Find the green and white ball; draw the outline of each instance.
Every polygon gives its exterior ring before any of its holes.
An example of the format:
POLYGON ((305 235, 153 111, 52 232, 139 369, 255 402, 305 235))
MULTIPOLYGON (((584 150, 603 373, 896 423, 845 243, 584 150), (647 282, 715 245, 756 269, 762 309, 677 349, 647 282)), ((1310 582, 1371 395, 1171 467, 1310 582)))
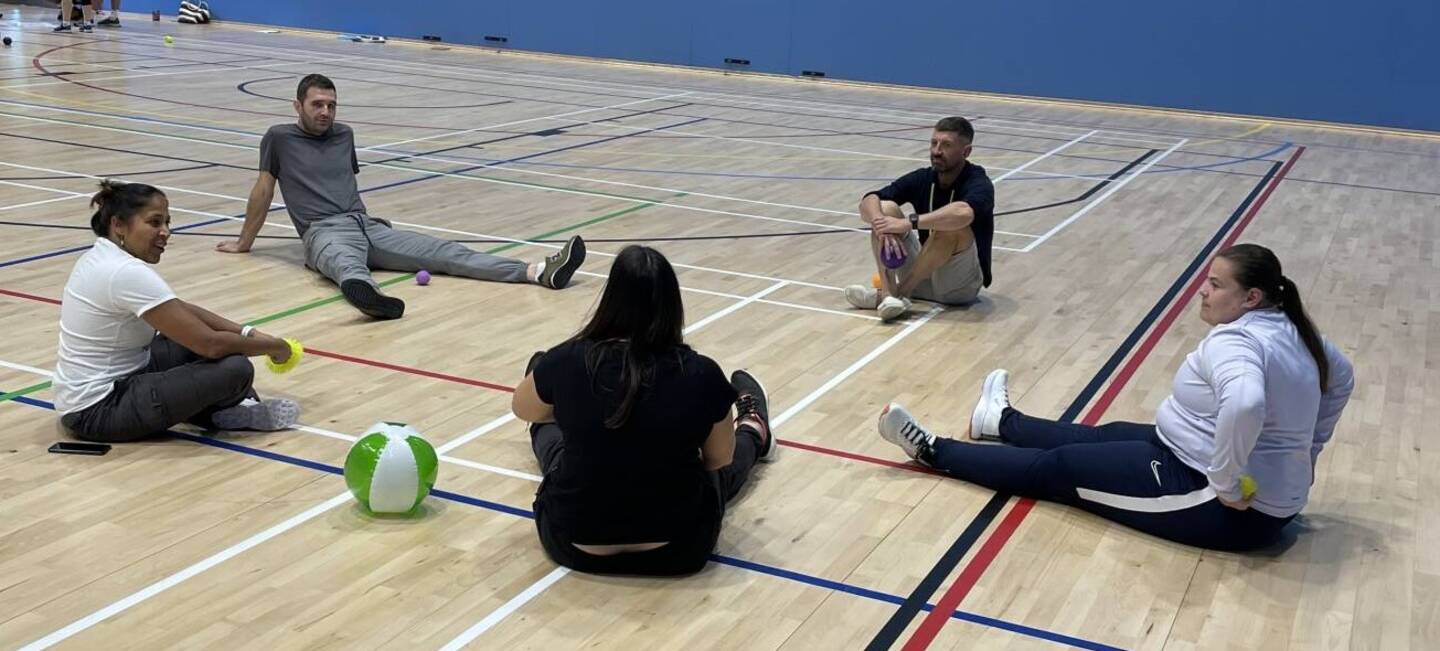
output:
POLYGON ((368 433, 356 442, 347 455, 343 473, 348 487, 363 508, 372 513, 385 514, 400 514, 412 512, 418 507, 431 490, 437 477, 438 457, 433 447, 412 428, 404 424, 381 422, 371 427, 368 433))

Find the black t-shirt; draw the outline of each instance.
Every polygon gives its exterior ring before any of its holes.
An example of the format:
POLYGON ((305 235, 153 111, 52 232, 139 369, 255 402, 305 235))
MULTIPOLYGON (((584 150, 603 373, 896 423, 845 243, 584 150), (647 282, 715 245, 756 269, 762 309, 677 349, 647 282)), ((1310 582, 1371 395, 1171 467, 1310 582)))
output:
POLYGON ((533 370, 538 396, 554 408, 556 422, 564 436, 557 469, 547 473, 537 498, 547 513, 575 534, 572 542, 584 544, 618 544, 681 540, 712 515, 719 504, 700 456, 701 447, 713 425, 726 417, 738 395, 716 362, 684 346, 657 358, 653 377, 647 379, 623 426, 610 430, 604 423, 624 399, 625 385, 620 382, 625 359, 623 344, 569 341, 547 352, 533 370), (593 377, 587 370, 587 354, 594 346, 604 346, 602 355, 593 377))
MULTIPOLYGON (((917 214, 929 213, 954 201, 963 201, 971 207, 975 215, 971 225, 986 288, 992 284, 991 259, 994 231, 994 187, 983 167, 967 161, 960 175, 951 187, 940 186, 937 173, 930 167, 915 170, 899 178, 880 190, 867 193, 901 205, 909 203, 917 214)), ((922 243, 928 239, 929 231, 922 229, 918 234, 922 243)))

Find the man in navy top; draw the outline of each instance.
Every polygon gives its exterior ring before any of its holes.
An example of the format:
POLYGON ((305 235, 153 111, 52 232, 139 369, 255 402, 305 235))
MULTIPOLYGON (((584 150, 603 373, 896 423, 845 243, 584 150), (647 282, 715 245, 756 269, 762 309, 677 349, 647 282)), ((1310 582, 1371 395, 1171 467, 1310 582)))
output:
POLYGON ((975 302, 982 287, 991 285, 991 249, 994 232, 994 187, 983 168, 969 161, 975 128, 964 117, 946 117, 935 124, 930 143, 931 166, 908 173, 882 189, 865 194, 860 203, 860 217, 872 228, 872 250, 882 282, 879 289, 855 284, 845 289, 847 302, 859 309, 875 309, 884 322, 901 317, 910 309, 912 297, 949 305, 961 305, 975 302), (904 255, 904 264, 893 270, 886 267, 882 258, 904 255), (902 209, 908 203, 914 212, 907 217, 902 209))

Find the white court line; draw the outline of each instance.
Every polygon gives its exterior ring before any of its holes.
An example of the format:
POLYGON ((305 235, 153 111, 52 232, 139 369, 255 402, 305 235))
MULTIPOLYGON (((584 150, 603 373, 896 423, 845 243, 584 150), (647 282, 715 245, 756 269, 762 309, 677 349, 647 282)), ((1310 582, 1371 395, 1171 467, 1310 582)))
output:
MULTIPOLYGON (((891 337, 775 418, 770 423, 772 430, 781 425, 847 379, 862 368, 914 332, 944 309, 937 306, 921 317, 911 322, 900 332, 891 337)), ((556 571, 536 582, 443 647, 447 650, 461 648, 503 620, 556 582, 563 574, 556 571)))
POLYGON ((612 110, 650 102, 666 100, 689 94, 681 92, 652 98, 648 98, 621 103, 603 107, 589 108, 551 115, 530 118, 481 127, 414 138, 361 148, 356 151, 374 151, 398 145, 424 141, 444 137, 450 137, 483 131, 488 131, 531 122, 564 118, 569 116, 608 110, 612 110))
POLYGON ((907 337, 944 310, 943 306, 936 306, 917 319, 910 322, 901 332, 897 333, 799 401, 771 421, 772 428, 780 426, 875 359, 907 337))
MULTIPOLYGON (((786 283, 782 281, 720 310, 708 317, 688 326, 681 333, 685 335, 692 334, 718 320, 733 313, 742 307, 778 289, 786 283)), ((513 413, 509 413, 497 418, 493 421, 456 439, 437 449, 439 453, 443 454, 468 443, 505 424, 516 419, 513 413)))
POLYGON ((0 367, 8 368, 46 377, 48 378, 53 377, 53 371, 2 360, 0 360, 0 367))
POLYGON ((303 524, 353 499, 348 490, 292 517, 150 585, 126 597, 75 621, 68 625, 22 647, 19 651, 40 651, 51 647, 159 594, 244 552, 303 524))
MULTIPOLYGON (((332 62, 338 59, 347 60, 356 58, 342 55, 332 55, 323 58, 309 59, 245 66, 214 64, 209 65, 220 65, 228 70, 260 70, 277 67, 296 65, 332 62)), ((127 75, 120 75, 85 81, 85 83, 97 83, 103 81, 122 81, 153 77, 205 74, 214 75, 217 71, 213 69, 192 70, 146 73, 127 75)), ((57 85, 73 85, 74 82, 61 80, 60 81, 33 82, 0 85, 0 91, 34 88, 57 85)))
MULTIPOLYGON (((697 97, 748 105, 778 108, 800 108, 844 114, 839 117, 873 118, 877 117, 933 120, 943 115, 920 109, 885 108, 843 102, 770 97, 728 92, 717 89, 678 88, 647 83, 582 80, 571 77, 531 72, 465 66, 445 69, 448 74, 471 77, 475 82, 536 80, 562 87, 544 89, 566 93, 563 87, 616 92, 634 92, 641 89, 664 93, 686 92, 697 97), (743 102, 725 98, 741 98, 743 102)), ((351 61, 364 61, 399 74, 435 71, 434 62, 382 58, 354 55, 331 55, 329 51, 304 48, 270 46, 232 41, 206 41, 207 53, 253 55, 257 52, 267 55, 300 53, 334 56, 351 61), (228 51, 217 47, 245 48, 243 51, 228 51)), ((1086 128, 1032 121, 1022 121, 987 115, 986 121, 1020 125, 1034 132, 1056 135, 1071 135, 1086 128), (1036 127, 1050 127, 1046 131, 1036 127)), ((1171 140, 1156 140, 1167 135, 1120 129, 1104 129, 1108 133, 1137 137, 1130 140, 1169 145, 1171 140)), ((111 41, 150 45, 112 35, 111 41)), ((544 102, 543 98, 526 101, 544 102)))
POLYGON ((76 194, 19 204, 0 207, 0 211, 4 211, 29 207, 68 200, 86 195, 76 193, 76 194))
MULTIPOLYGON (((390 164, 361 161, 361 167, 375 167, 413 174, 430 175, 515 187, 530 190, 606 198, 633 203, 648 203, 689 211, 824 228, 840 231, 867 232, 862 229, 694 206, 666 201, 623 196, 600 192, 566 188, 540 186, 522 182, 488 178, 390 164)), ((492 164, 487 165, 428 155, 394 152, 406 158, 494 169, 520 174, 538 175, 577 181, 671 192, 760 205, 788 206, 757 200, 676 189, 625 183, 606 179, 551 173, 517 167, 508 167, 492 164)), ((254 151, 257 147, 148 132, 140 132, 86 124, 76 125, 51 119, 0 112, 4 116, 70 126, 79 126, 123 133, 254 151)), ((152 121, 112 115, 111 118, 156 124, 152 121)), ((75 112, 53 107, 29 107, 68 112, 75 112)), ((799 207, 806 210, 826 212, 825 209, 799 207)), ((205 130, 242 135, 231 132, 206 128, 205 130)), ((262 137, 254 134, 242 134, 252 138, 262 137)), ((842 211, 833 211, 837 214, 850 215, 842 211)), ((72 173, 77 176, 98 177, 72 173)), ((241 201, 240 197, 226 197, 241 201)), ((169 125, 183 128, 187 125, 169 125)))
POLYGON ((569 573, 569 569, 562 566, 556 568, 458 636, 442 647, 440 651, 455 651, 461 649, 507 617, 569 573))
MULTIPOLYGON (((396 221, 391 223, 422 229, 468 236, 478 239, 490 239, 546 249, 560 249, 561 245, 543 243, 491 235, 396 221)), ((672 262, 673 266, 704 271, 713 273, 751 278, 828 290, 839 291, 844 289, 814 283, 701 267, 697 267, 672 262)), ((833 310, 809 305, 762 299, 755 302, 777 306, 861 319, 879 321, 878 317, 851 311, 833 310)), ((191 210, 172 206, 171 211, 238 222, 242 222, 244 218, 204 211, 191 210)), ((0 180, 0 185, 12 185, 57 193, 67 194, 65 198, 86 197, 90 195, 58 189, 0 180)), ((682 291, 742 300, 745 296, 681 286, 682 291)), ((270 222, 267 226, 295 230, 294 226, 280 222, 270 222)), ((607 275, 577 270, 577 274, 605 279, 607 275)), ((617 254, 592 250, 588 252, 603 257, 616 258, 617 254)))
POLYGON ((1188 139, 1182 139, 1158 156, 1148 161, 1129 175, 1108 189, 1076 212, 1024 247, 1022 251, 1028 253, 1077 220, 1112 195, 1188 141, 1188 139))
MULTIPOLYGON (((535 474, 458 458, 446 456, 442 454, 438 458, 445 462, 491 473, 538 483, 543 478, 535 474)), ((353 443, 357 441, 360 437, 297 423, 289 429, 353 443)), ((53 371, 0 360, 0 367, 14 369, 49 378, 53 378, 53 371)))
MULTIPOLYGON (((394 220, 390 220, 392 224, 437 232, 466 236, 478 239, 488 239, 548 249, 558 249, 561 245, 540 243, 527 240, 394 220)), ((843 292, 843 288, 803 281, 672 262, 675 267, 775 282, 785 281, 793 285, 843 292)), ((82 173, 24 165, 0 161, 0 165, 23 169, 95 179, 100 177, 82 173)), ((245 199, 169 186, 155 186, 177 192, 194 194, 243 202, 245 199)), ((242 222, 244 218, 221 214, 172 208, 175 212, 183 212, 242 222)), ((8 184, 60 193, 79 194, 67 191, 0 180, 0 184, 8 184)), ((618 255, 591 249, 587 253, 612 258, 618 255)), ((275 223, 271 225, 294 230, 293 226, 281 223, 275 223)), ((661 202, 644 202, 662 206, 661 202)))
POLYGON ((1018 167, 1011 169, 994 180, 993 183, 997 184, 1041 161, 1066 149, 1098 133, 1095 129, 1073 139, 1030 160, 1018 167))

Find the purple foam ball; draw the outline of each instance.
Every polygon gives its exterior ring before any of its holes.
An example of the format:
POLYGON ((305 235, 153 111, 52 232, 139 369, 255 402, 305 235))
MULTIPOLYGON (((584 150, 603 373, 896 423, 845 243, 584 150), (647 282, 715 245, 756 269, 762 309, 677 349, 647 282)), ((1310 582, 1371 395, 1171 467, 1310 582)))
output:
POLYGON ((904 265, 906 261, 906 255, 903 250, 895 252, 888 248, 882 247, 881 252, 881 260, 884 266, 889 269, 897 269, 904 265))
POLYGON ((416 275, 415 279, 418 285, 424 286, 429 284, 431 280, 431 273, 425 270, 420 270, 416 275))

